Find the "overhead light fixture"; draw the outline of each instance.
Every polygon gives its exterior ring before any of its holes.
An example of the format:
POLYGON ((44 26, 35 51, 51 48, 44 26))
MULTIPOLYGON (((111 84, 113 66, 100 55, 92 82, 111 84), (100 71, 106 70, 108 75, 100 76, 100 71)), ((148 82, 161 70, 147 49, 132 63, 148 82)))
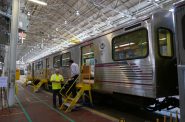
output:
POLYGON ((170 8, 172 9, 169 9, 169 11, 174 12, 174 8, 170 8))
POLYGON ((42 5, 46 6, 48 4, 46 2, 38 0, 28 0, 28 1, 36 3, 42 5))
POLYGON ((80 15, 79 11, 76 11, 76 15, 79 16, 80 15))
POLYGON ((67 24, 67 21, 65 20, 64 24, 67 24))
POLYGON ((134 43, 130 42, 132 43, 128 43, 121 45, 118 46, 120 47, 124 47, 129 46, 134 44, 136 43, 134 43))
POLYGON ((26 14, 29 16, 32 14, 29 12, 26 14))
POLYGON ((159 40, 163 41, 167 39, 165 38, 160 38, 159 40))

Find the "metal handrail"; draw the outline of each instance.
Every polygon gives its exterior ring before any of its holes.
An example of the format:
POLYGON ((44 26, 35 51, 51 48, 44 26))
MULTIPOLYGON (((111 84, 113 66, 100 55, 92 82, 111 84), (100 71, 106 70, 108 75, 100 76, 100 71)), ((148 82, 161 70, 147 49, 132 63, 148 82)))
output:
POLYGON ((62 90, 64 90, 66 88, 64 87, 68 85, 68 81, 66 82, 65 83, 62 88, 61 88, 59 92, 61 95, 66 97, 68 93, 77 81, 79 79, 79 75, 76 79, 65 93, 65 95, 63 95, 62 90))

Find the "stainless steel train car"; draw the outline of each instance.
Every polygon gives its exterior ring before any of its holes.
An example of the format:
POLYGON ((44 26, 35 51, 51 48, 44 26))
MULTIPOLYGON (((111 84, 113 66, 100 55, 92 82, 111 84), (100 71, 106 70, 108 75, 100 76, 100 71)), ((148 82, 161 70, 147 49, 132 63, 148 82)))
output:
POLYGON ((156 100, 156 98, 170 96, 178 94, 178 87, 177 72, 175 48, 174 35, 174 31, 172 17, 172 13, 168 11, 161 11, 150 15, 141 19, 136 20, 117 29, 112 30, 94 38, 85 41, 77 45, 71 47, 62 51, 48 56, 33 62, 29 66, 31 77, 34 79, 39 79, 46 78, 49 80, 50 75, 54 68, 60 68, 65 78, 69 77, 69 67, 68 60, 72 59, 80 65, 90 65, 92 70, 91 76, 94 81, 93 90, 102 93, 116 94, 122 96, 120 99, 125 99, 129 97, 139 100, 140 99, 145 99, 148 101, 152 100, 156 100))
POLYGON ((185 120, 185 1, 180 1, 174 5, 174 22, 176 35, 177 47, 176 51, 177 57, 178 72, 179 88, 180 105, 180 114, 181 118, 180 121, 184 122, 185 120))

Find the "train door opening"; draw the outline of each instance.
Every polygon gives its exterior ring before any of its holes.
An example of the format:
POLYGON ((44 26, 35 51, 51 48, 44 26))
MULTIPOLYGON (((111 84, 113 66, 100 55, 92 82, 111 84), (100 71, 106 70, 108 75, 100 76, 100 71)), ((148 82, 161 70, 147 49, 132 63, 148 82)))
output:
POLYGON ((91 67, 91 80, 94 80, 94 75, 95 65, 94 50, 94 45, 92 42, 91 44, 81 47, 81 64, 83 65, 87 65, 91 67))
POLYGON ((34 63, 32 63, 32 77, 34 80, 34 63))
POLYGON ((45 69, 46 67, 45 74, 45 78, 48 79, 49 73, 49 58, 46 58, 46 65, 45 69))

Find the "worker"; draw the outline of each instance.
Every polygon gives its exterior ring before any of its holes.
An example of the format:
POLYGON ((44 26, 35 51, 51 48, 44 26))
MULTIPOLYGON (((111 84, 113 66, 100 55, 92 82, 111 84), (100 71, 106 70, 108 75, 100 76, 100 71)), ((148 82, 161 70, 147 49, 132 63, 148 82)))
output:
POLYGON ((71 75, 71 77, 69 81, 68 82, 68 83, 70 87, 73 83, 73 87, 72 85, 71 90, 73 98, 76 96, 76 79, 78 78, 79 74, 79 68, 78 64, 74 63, 74 61, 73 60, 69 60, 71 75))
POLYGON ((61 87, 61 84, 64 80, 63 76, 58 73, 60 73, 59 69, 55 69, 55 74, 52 75, 50 79, 50 80, 52 83, 53 98, 53 107, 56 108, 57 108, 56 103, 56 98, 57 94, 59 98, 59 104, 61 107, 62 103, 62 96, 59 91, 60 91, 61 87))

